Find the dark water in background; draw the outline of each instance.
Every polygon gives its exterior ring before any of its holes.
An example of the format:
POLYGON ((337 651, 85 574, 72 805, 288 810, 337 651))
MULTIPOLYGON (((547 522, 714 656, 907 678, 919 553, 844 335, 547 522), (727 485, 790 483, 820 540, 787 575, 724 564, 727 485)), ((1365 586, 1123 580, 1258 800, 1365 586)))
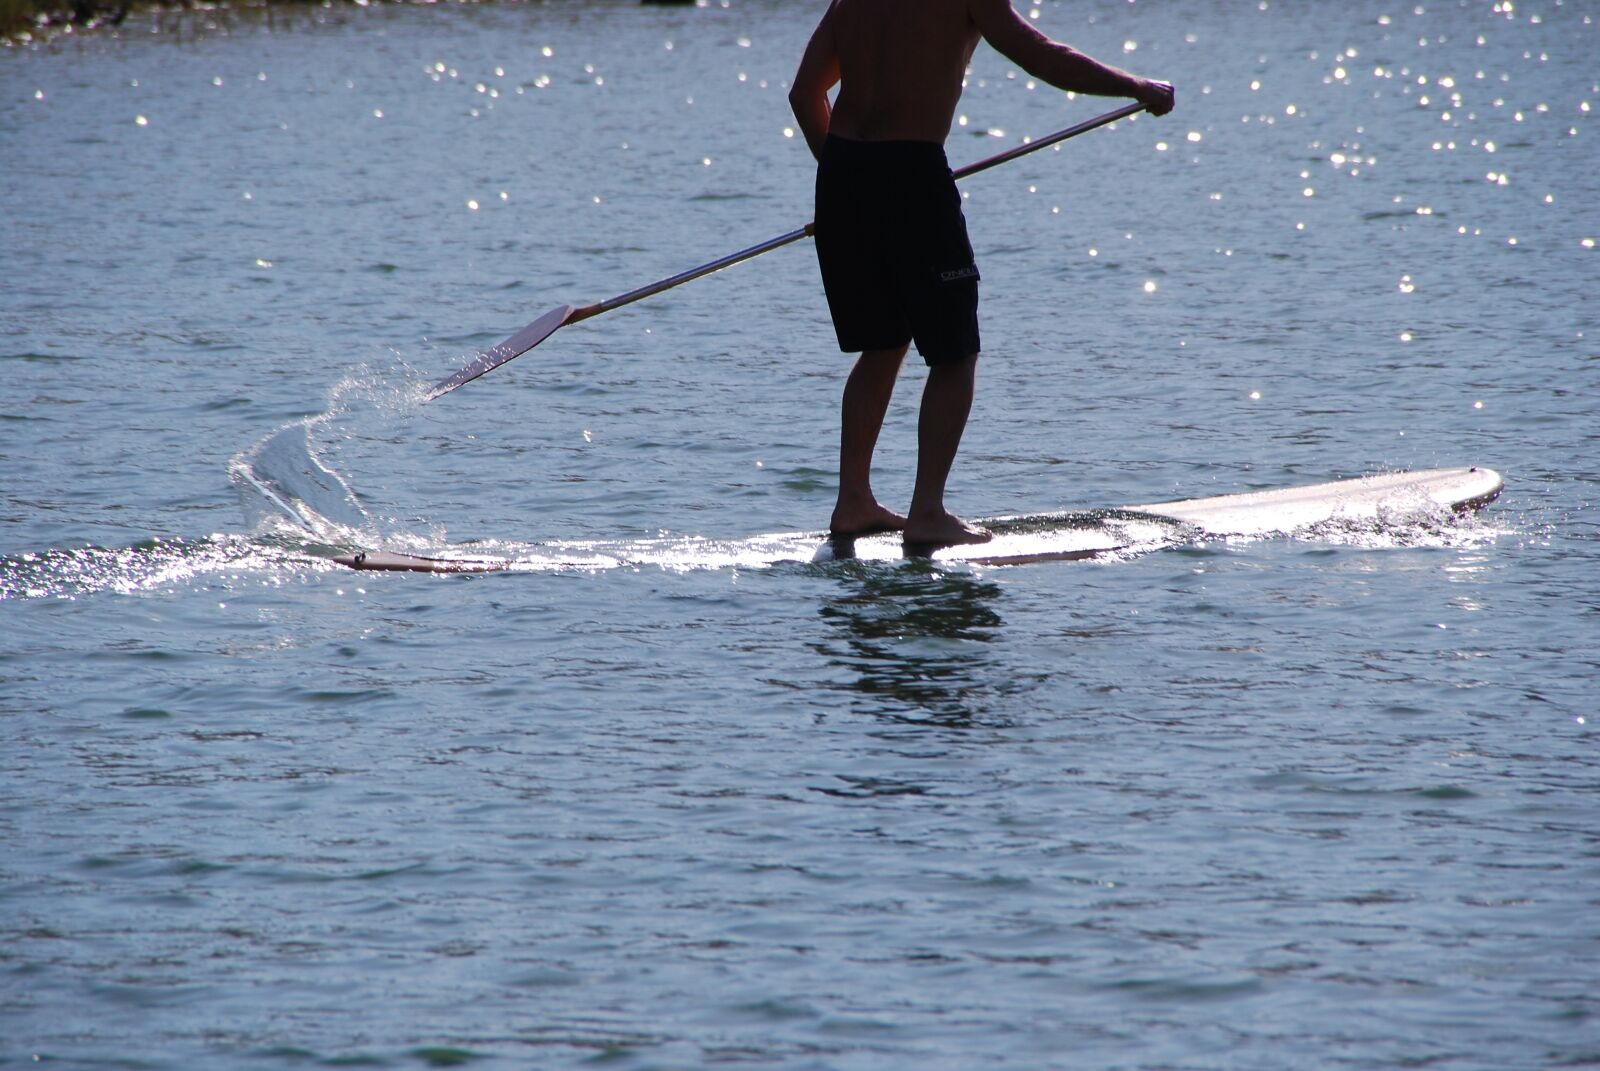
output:
MULTIPOLYGON (((821 525, 831 504, 835 401, 841 381, 809 248, 790 249, 576 327, 449 399, 418 409, 415 390, 557 303, 595 301, 783 232, 808 218, 810 169, 783 96, 817 5, 733 2, 691 9, 608 4, 381 9, 167 20, 0 54, 0 713, 0 1066, 323 1066, 966 1068, 1565 1067, 1597 1061, 1597 627, 1596 70, 1598 9, 1583 3, 1041 5, 1042 29, 1181 87, 1173 116, 1123 123, 970 180, 968 214, 984 273, 986 360, 951 503, 973 516, 1118 504, 1441 465, 1488 464, 1507 476, 1503 499, 1476 522, 1174 548, 1113 563, 968 570, 856 565, 692 568, 684 561, 471 578, 351 575, 307 550, 355 531, 392 545, 741 537, 821 525), (331 528, 306 533, 234 485, 229 468, 273 465, 331 528)), ((956 164, 1109 109, 1114 101, 1064 101, 980 50, 949 151, 956 164)), ((918 375, 909 369, 880 450, 880 491, 908 493, 918 375)))

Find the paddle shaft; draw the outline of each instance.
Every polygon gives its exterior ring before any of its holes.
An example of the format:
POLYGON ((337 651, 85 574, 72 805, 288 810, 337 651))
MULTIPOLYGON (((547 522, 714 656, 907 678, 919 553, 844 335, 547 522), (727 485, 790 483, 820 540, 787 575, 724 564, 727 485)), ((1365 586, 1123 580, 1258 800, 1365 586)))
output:
MULTIPOLYGON (((561 327, 626 305, 792 243, 813 234, 814 224, 807 225, 748 248, 598 303, 582 307, 558 306, 523 328, 452 375, 434 385, 424 399, 432 401, 535 347, 561 327)), ((953 172, 953 178, 960 179, 1132 115, 1145 109, 1143 104, 1134 103, 965 166, 953 172)))
MULTIPOLYGON (((801 227, 745 249, 598 303, 577 308, 565 322, 571 323, 618 308, 787 245, 813 234, 814 223, 801 227)), ((952 172, 953 178, 959 180, 985 170, 1143 111, 1146 105, 1135 103, 964 166, 952 172)))

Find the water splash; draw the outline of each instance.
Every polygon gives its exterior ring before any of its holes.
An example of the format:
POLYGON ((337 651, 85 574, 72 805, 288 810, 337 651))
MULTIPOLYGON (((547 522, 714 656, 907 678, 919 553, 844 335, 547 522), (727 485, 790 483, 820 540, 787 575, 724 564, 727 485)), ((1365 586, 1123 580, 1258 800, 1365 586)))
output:
POLYGON ((1462 549, 1490 545, 1504 537, 1516 534, 1516 526, 1503 515, 1478 512, 1458 512, 1422 498, 1418 500, 1386 503, 1373 517, 1337 517, 1292 534, 1297 538, 1335 545, 1372 549, 1426 548, 1462 549))
POLYGON ((366 372, 346 377, 332 389, 325 412, 288 423, 229 460, 228 473, 240 493, 248 527, 255 533, 308 539, 314 543, 343 548, 378 545, 384 537, 375 518, 347 480, 328 461, 323 440, 339 422, 370 413, 389 423, 410 415, 425 400, 424 386, 411 377, 398 380, 366 372))
POLYGON ((325 549, 375 545, 386 538, 358 494, 327 459, 328 445, 351 427, 374 419, 387 425, 409 416, 422 403, 426 384, 414 375, 395 376, 363 367, 331 389, 326 411, 285 424, 230 459, 226 470, 242 496, 248 532, 214 534, 205 538, 172 537, 147 540, 125 547, 80 546, 19 553, 0 558, 0 599, 72 599, 103 592, 132 594, 251 572, 278 581, 290 573, 336 569, 325 549))

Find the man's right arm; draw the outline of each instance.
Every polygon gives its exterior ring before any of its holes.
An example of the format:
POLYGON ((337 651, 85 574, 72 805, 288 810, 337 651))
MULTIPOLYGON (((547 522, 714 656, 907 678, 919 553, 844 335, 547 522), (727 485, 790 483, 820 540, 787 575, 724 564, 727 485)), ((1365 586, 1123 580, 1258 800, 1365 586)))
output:
POLYGON ((1018 14, 1009 0, 968 0, 969 14, 983 37, 997 50, 1031 74, 1063 90, 1103 96, 1125 96, 1140 100, 1153 114, 1160 115, 1171 110, 1175 101, 1171 84, 1146 79, 1100 62, 1039 32, 1018 14))
POLYGON ((840 79, 839 58, 834 40, 834 6, 832 2, 810 39, 790 89, 789 102, 813 156, 819 158, 831 124, 831 106, 827 93, 840 79))

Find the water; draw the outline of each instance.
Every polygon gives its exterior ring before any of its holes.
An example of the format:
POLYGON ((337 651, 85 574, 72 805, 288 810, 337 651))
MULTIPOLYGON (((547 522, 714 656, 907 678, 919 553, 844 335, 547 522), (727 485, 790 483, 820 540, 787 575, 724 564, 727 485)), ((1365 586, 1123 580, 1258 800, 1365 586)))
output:
MULTIPOLYGON (((0 488, 0 763, 0 1064, 71 1067, 328 1066, 927 1068, 1556 1068, 1600 1061, 1596 933, 1597 466, 1595 8, 1546 0, 1523 4, 1040 5, 1039 26, 1091 52, 1178 82, 1177 112, 1118 124, 970 180, 968 214, 985 278, 981 391, 950 495, 971 516, 1112 506, 1413 468, 1479 463, 1507 476, 1502 500, 1476 520, 1232 542, 1186 542, 1108 562, 984 568, 698 559, 680 549, 818 528, 831 506, 837 357, 808 247, 794 247, 579 325, 437 404, 416 404, 425 386, 554 305, 600 300, 784 232, 809 218, 809 162, 783 100, 813 5, 496 5, 130 18, 120 31, 10 49, 0 60, 0 488), (460 553, 599 541, 667 547, 654 561, 451 578, 349 574, 325 556, 347 542, 460 553)), ((1060 98, 980 50, 948 150, 960 164, 1115 106, 1060 98)), ((879 490, 898 502, 909 492, 918 373, 908 369, 880 449, 879 490)))

